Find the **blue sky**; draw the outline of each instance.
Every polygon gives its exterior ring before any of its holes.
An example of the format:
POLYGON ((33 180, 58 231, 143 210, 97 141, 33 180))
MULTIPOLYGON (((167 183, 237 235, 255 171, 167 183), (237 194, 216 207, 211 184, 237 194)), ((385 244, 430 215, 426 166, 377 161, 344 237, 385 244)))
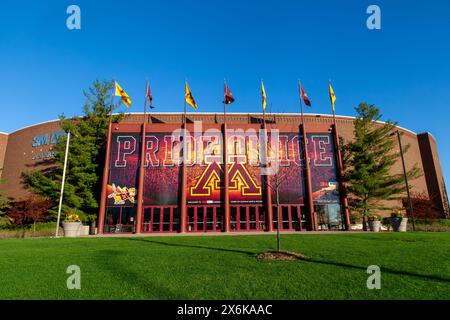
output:
POLYGON ((134 100, 130 111, 141 112, 146 77, 150 81, 157 111, 183 111, 184 78, 187 78, 201 111, 221 112, 222 84, 225 76, 236 100, 228 112, 258 112, 260 108, 259 81, 264 78, 269 104, 273 103, 272 112, 298 112, 297 81, 300 77, 312 101, 311 113, 326 113, 330 111, 327 92, 327 80, 331 79, 337 96, 336 107, 338 115, 355 115, 354 108, 359 102, 366 101, 381 108, 385 120, 390 119, 415 132, 431 132, 437 140, 446 182, 450 185, 450 144, 448 131, 450 112, 450 2, 442 0, 424 2, 408 1, 313 1, 209 0, 181 1, 83 1, 77 0, 19 1, 3 0, 0 12, 0 91, 2 98, 2 116, 0 120, 0 131, 11 132, 21 127, 55 118, 62 113, 71 116, 80 114, 84 100, 82 92, 95 79, 117 79, 134 100), (67 30, 66 25, 66 9, 71 3, 81 7, 81 30, 67 30), (366 9, 372 3, 381 7, 381 30, 369 30, 366 26, 366 9))

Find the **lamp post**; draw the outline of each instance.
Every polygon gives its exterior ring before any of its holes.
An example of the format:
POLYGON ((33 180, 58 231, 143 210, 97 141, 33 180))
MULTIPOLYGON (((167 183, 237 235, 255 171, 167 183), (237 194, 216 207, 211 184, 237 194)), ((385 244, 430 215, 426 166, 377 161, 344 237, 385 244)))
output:
MULTIPOLYGON (((403 170, 403 173, 406 187, 408 202, 410 212, 412 221, 413 231, 415 231, 416 230, 415 225, 415 221, 413 211, 412 201, 411 199, 408 181, 405 163, 403 151, 402 146, 401 138, 399 130, 396 130, 396 133, 399 145, 401 158, 403 170)), ((390 134, 394 136, 394 133, 390 134)))

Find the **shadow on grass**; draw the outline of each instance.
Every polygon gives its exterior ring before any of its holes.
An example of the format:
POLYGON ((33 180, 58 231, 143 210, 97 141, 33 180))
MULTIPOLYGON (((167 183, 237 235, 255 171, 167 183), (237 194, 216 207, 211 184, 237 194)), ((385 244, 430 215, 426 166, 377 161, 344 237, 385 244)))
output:
MULTIPOLYGON (((380 266, 381 272, 384 272, 392 274, 404 276, 408 276, 422 279, 436 281, 446 282, 450 283, 450 279, 444 278, 439 276, 429 275, 425 275, 404 271, 397 270, 380 266)), ((366 271, 368 266, 366 267, 337 262, 320 260, 310 259, 305 261, 308 263, 314 263, 334 266, 346 268, 357 269, 366 271)))
MULTIPOLYGON (((223 252, 231 252, 236 253, 245 254, 252 257, 256 257, 257 253, 248 251, 232 249, 221 248, 204 246, 194 245, 175 243, 170 243, 162 241, 158 241, 149 239, 137 238, 126 238, 126 240, 135 241, 141 241, 147 243, 151 243, 159 245, 178 247, 182 247, 213 250, 223 252)), ((439 276, 431 275, 425 275, 404 271, 392 269, 390 268, 380 267, 382 272, 390 273, 390 274, 413 277, 425 280, 439 281, 444 282, 450 283, 450 279, 444 278, 439 276)), ((312 263, 335 266, 345 268, 355 269, 367 271, 367 267, 332 261, 318 260, 310 258, 302 261, 306 263, 312 263)))
MULTIPOLYGON (((99 253, 94 262, 99 266, 101 270, 110 275, 112 279, 115 279, 123 283, 132 284, 134 289, 136 289, 143 296, 142 298, 149 299, 150 297, 157 298, 156 296, 172 299, 183 299, 184 297, 178 293, 168 289, 164 286, 155 283, 143 278, 141 274, 132 269, 129 264, 124 263, 119 257, 123 254, 119 251, 115 250, 101 250, 99 253)), ((112 297, 107 299, 137 298, 135 297, 132 297, 125 293, 125 297, 112 297)))
POLYGON ((178 247, 194 248, 198 249, 202 249, 213 250, 223 252, 230 252, 244 254, 251 256, 255 256, 258 254, 257 253, 249 251, 222 248, 210 247, 206 246, 194 245, 175 243, 170 243, 166 242, 147 239, 139 238, 125 238, 126 240, 133 241, 141 241, 147 243, 152 243, 160 245, 178 247))

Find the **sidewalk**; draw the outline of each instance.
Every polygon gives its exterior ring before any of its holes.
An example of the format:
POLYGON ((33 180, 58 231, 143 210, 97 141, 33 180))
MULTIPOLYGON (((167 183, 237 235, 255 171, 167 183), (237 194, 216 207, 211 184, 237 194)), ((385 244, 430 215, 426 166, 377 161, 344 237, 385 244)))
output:
MULTIPOLYGON (((246 235, 244 236, 253 235, 275 235, 277 234, 276 230, 271 232, 265 231, 243 232, 189 232, 181 233, 177 232, 171 233, 145 233, 137 234, 123 233, 111 234, 95 235, 81 236, 87 238, 92 238, 125 237, 175 237, 182 236, 180 237, 191 236, 239 236, 246 235)), ((369 233, 366 231, 282 231, 279 233, 283 235, 290 234, 307 235, 344 234, 348 234, 369 233)))

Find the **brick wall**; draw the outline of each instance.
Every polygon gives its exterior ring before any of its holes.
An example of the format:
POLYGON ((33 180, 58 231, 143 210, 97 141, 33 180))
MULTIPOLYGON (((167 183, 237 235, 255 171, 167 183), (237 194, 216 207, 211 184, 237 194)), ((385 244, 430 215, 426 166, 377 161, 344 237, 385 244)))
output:
POLYGON ((8 134, 2 133, 0 133, 0 179, 2 176, 2 170, 4 162, 6 151, 8 139, 8 134))
MULTIPOLYGON (((23 171, 34 170, 41 170, 52 165, 51 159, 33 159, 52 151, 53 147, 51 143, 33 147, 34 138, 61 131, 58 120, 28 127, 5 136, 0 134, 0 165, 3 160, 3 170, 2 177, 7 181, 1 188, 7 191, 8 195, 19 199, 25 197, 28 193, 23 184, 21 176, 23 171), (7 149, 3 152, 5 144, 7 149), (5 154, 3 159, 2 152, 5 154)), ((435 184, 430 177, 435 171, 436 181, 443 178, 440 166, 436 143, 433 138, 428 138, 430 147, 426 148, 424 144, 420 145, 422 135, 417 135, 409 131, 399 128, 403 132, 402 143, 410 145, 410 150, 404 155, 407 169, 412 168, 415 163, 426 174, 410 182, 413 187, 412 191, 429 193, 430 183, 435 184)), ((272 114, 266 116, 266 121, 270 124, 296 126, 300 123, 300 116, 296 114, 272 114)), ((332 117, 323 115, 305 115, 305 128, 319 128, 326 131, 333 122, 332 117)), ((262 122, 262 114, 227 114, 227 124, 253 124, 262 122)), ((348 141, 353 138, 353 127, 354 119, 350 117, 337 117, 339 135, 348 141)), ((181 123, 183 114, 150 114, 145 121, 149 123, 181 123)), ((188 122, 201 121, 205 123, 223 123, 223 114, 208 114, 192 113, 187 116, 188 122)), ((143 114, 129 114, 123 119, 122 123, 141 123, 143 114)), ((393 167, 393 173, 402 173, 402 166, 400 161, 393 167)))

